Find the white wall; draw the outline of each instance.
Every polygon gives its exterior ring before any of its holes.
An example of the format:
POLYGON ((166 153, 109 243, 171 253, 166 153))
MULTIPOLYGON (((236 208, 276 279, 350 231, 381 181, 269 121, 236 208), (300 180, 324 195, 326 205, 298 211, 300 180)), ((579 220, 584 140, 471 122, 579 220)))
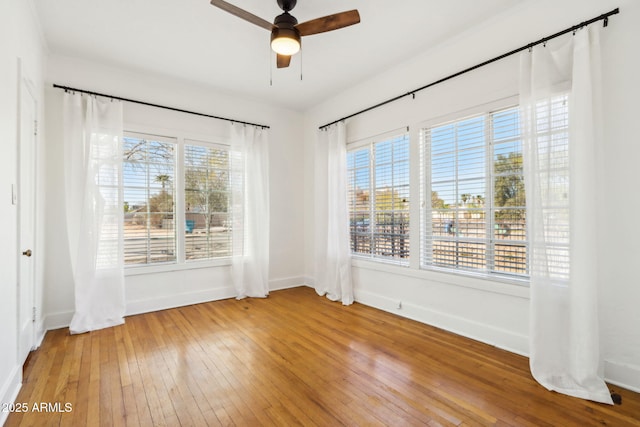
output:
MULTIPOLYGON (((53 83, 219 116, 268 125, 271 127, 269 144, 270 166, 271 241, 270 286, 272 290, 303 284, 303 211, 302 207, 303 181, 303 168, 300 160, 303 156, 302 131, 302 114, 273 107, 174 79, 61 56, 51 56, 48 60, 46 99, 48 157, 47 162, 47 201, 48 205, 46 231, 47 253, 45 299, 48 329, 68 325, 74 308, 73 288, 67 246, 63 199, 62 119, 61 115, 62 91, 51 87, 53 83)), ((127 314, 131 314, 235 296, 230 279, 229 265, 156 273, 126 275, 126 292, 127 314)), ((166 130, 170 134, 175 130, 187 133, 196 138, 209 135, 224 137, 227 133, 227 122, 127 103, 125 103, 125 126, 131 130, 166 130)))
MULTIPOLYGON (((42 47, 39 29, 31 1, 17 0, 3 0, 0 4, 0 222, 1 226, 0 245, 0 402, 12 402, 18 392, 22 377, 22 366, 18 360, 17 337, 17 209, 11 200, 12 186, 17 180, 18 72, 18 62, 20 58, 22 71, 36 86, 38 101, 42 104, 42 47)), ((4 422, 7 414, 0 412, 0 425, 4 422)))
MULTIPOLYGON (((602 289, 601 308, 602 342, 606 379, 640 391, 640 285, 635 267, 640 256, 640 229, 635 218, 640 208, 636 175, 640 146, 634 138, 640 132, 636 106, 639 93, 640 60, 635 44, 640 38, 640 4, 631 0, 566 0, 561 2, 545 0, 525 2, 439 46, 433 46, 415 57, 388 70, 382 70, 370 79, 324 102, 305 115, 305 188, 314 188, 313 157, 318 126, 413 89, 618 7, 622 13, 612 17, 603 37, 605 110, 607 127, 605 133, 606 153, 602 161, 603 181, 597 191, 597 196, 605 207, 599 237, 602 289)), ((528 288, 518 285, 355 260, 354 265, 355 296, 357 301, 441 327, 522 354, 528 354, 528 288)), ((423 121, 517 94, 518 58, 512 57, 418 93, 415 100, 409 97, 351 119, 347 123, 349 142, 410 125, 412 129, 412 153, 417 154, 416 125, 423 121)), ((305 270, 311 282, 313 274, 313 223, 322 219, 315 216, 312 194, 305 194, 305 270)), ((418 192, 412 192, 412 218, 418 218, 418 192)), ((412 266, 417 267, 417 252, 412 252, 412 266)), ((410 167, 418 167, 416 155, 410 167)))
POLYGON ((601 327, 606 376, 619 382, 631 385, 640 393, 640 279, 637 271, 640 254, 638 216, 640 209, 640 198, 629 195, 638 194, 640 147, 637 135, 640 135, 640 126, 638 102, 640 98, 640 60, 637 43, 640 39, 640 2, 634 1, 619 2, 621 14, 612 19, 607 31, 608 35, 603 44, 604 81, 605 141, 602 175, 604 179, 598 191, 598 195, 602 209, 599 252, 602 283, 601 294, 601 327))

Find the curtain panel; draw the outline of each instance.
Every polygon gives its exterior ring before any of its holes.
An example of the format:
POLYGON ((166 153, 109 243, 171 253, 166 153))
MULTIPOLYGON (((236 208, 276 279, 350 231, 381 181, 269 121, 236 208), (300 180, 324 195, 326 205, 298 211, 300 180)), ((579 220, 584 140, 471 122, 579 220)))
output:
POLYGON ((270 230, 269 177, 269 157, 268 130, 253 126, 231 123, 231 144, 232 230, 233 253, 232 258, 232 278, 237 294, 237 299, 248 297, 267 297, 269 293, 269 248, 270 230))
POLYGON ((574 35, 550 41, 546 46, 538 46, 521 55, 521 97, 524 163, 530 249, 531 298, 530 307, 530 366, 533 377, 546 388, 572 396, 612 404, 611 396, 603 379, 603 365, 600 357, 598 311, 598 294, 602 285, 599 280, 597 255, 598 205, 594 192, 597 187, 599 170, 597 153, 603 143, 601 136, 600 67, 599 25, 593 25, 577 31, 574 35))
POLYGON ((66 222, 69 248, 75 291, 75 311, 69 328, 71 333, 82 333, 124 323, 125 306, 124 289, 123 224, 122 191, 122 145, 123 111, 121 102, 73 93, 63 93, 65 192, 66 222))
POLYGON ((320 295, 324 295, 332 301, 341 301, 345 306, 354 303, 354 297, 352 280, 348 206, 347 202, 346 151, 346 131, 344 122, 340 122, 326 129, 319 131, 318 142, 316 152, 315 181, 315 290, 320 295))

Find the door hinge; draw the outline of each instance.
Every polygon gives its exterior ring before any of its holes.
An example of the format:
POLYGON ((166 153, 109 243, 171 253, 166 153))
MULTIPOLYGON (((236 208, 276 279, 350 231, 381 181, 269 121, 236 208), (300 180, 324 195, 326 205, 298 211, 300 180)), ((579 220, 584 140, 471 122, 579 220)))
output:
POLYGON ((36 307, 33 307, 32 310, 32 322, 35 322, 36 320, 36 307))
POLYGON ((37 136, 38 134, 38 121, 36 120, 34 120, 34 136, 37 136))

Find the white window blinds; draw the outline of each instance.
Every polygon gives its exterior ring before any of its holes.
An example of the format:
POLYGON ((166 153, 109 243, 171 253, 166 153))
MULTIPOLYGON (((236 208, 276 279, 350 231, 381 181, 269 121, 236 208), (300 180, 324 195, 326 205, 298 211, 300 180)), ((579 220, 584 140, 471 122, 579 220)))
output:
POLYGON ((232 238, 230 212, 231 200, 229 146, 197 141, 135 133, 127 133, 124 138, 123 153, 123 187, 125 216, 124 237, 125 265, 134 266, 209 260, 232 256, 232 238))
POLYGON ((426 128, 421 131, 423 150, 423 231, 424 240, 422 258, 422 266, 523 276, 528 274, 526 227, 526 212, 518 108, 504 110, 470 117, 426 128))
POLYGON ((125 218, 124 233, 124 256, 126 265, 176 262, 175 200, 176 139, 129 133, 123 139, 123 185, 125 218))
POLYGON ((229 181, 230 173, 229 150, 225 147, 198 145, 190 141, 184 148, 185 200, 185 255, 187 260, 205 259, 231 256, 231 249, 230 188, 229 181))
POLYGON ((407 265, 409 256, 409 136, 404 134, 395 137, 372 143, 363 148, 349 151, 347 157, 349 215, 352 253, 373 258, 380 258, 407 265))

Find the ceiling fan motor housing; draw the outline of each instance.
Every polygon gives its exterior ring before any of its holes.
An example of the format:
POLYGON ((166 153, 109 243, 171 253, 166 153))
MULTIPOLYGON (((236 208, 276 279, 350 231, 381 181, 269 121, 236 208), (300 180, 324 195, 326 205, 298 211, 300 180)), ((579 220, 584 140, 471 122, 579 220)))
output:
MULTIPOLYGON (((298 23, 297 19, 285 11, 284 13, 276 17, 274 23, 274 27, 271 33, 271 41, 279 37, 284 37, 294 39, 300 43, 301 39, 300 33, 295 27, 298 23)), ((295 1, 292 2, 295 4, 295 1)))
POLYGON ((288 13, 287 11, 282 14, 277 16, 274 21, 274 25, 279 28, 286 28, 293 29, 298 23, 297 19, 293 16, 288 13))

